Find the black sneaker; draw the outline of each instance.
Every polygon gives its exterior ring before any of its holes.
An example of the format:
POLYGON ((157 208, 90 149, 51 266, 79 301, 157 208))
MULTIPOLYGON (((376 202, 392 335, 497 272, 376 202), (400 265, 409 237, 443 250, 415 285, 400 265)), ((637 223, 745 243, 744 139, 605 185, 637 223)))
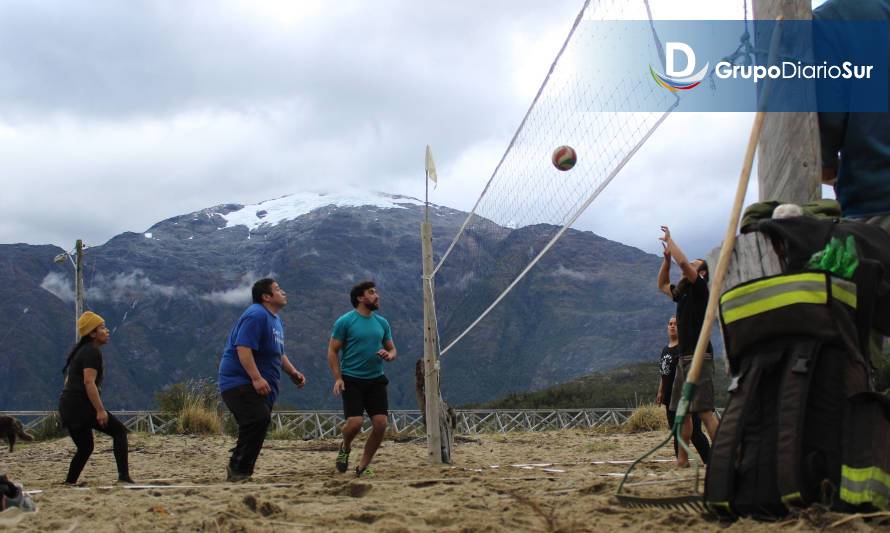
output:
POLYGON ((341 446, 337 454, 336 463, 335 462, 337 471, 341 473, 345 473, 348 469, 348 462, 351 449, 346 450, 341 446))
POLYGON ((130 485, 134 485, 135 483, 129 475, 125 476, 122 476, 118 478, 117 483, 120 484, 130 485))
POLYGON ((227 475, 226 482, 240 482, 249 480, 251 478, 251 474, 240 473, 233 470, 231 466, 227 466, 227 475))

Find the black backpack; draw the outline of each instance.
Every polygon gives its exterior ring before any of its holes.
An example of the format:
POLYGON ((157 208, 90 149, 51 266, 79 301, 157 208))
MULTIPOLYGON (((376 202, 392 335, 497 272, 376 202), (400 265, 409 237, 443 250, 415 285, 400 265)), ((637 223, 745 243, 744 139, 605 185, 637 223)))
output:
POLYGON ((890 501, 890 399, 873 391, 873 374, 868 348, 872 327, 889 334, 885 318, 890 311, 890 235, 875 227, 802 217, 765 221, 748 227, 769 235, 784 261, 784 274, 746 282, 725 292, 720 298, 723 335, 733 379, 729 398, 712 449, 705 487, 705 500, 711 510, 721 515, 780 518, 792 507, 821 502, 839 510, 887 509, 890 501), (842 279, 829 272, 805 270, 811 253, 821 250, 832 236, 855 236, 861 263, 852 279, 842 279))

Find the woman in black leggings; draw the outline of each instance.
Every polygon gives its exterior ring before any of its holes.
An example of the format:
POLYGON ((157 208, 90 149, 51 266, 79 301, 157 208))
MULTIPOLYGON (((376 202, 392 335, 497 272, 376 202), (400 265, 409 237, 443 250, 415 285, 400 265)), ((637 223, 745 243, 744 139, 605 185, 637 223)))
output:
POLYGON ((69 353, 63 373, 66 377, 59 404, 61 419, 78 449, 72 458, 65 484, 76 484, 82 470, 93 451, 93 429, 100 431, 113 438, 113 449, 118 471, 118 481, 126 483, 133 483, 128 471, 128 455, 127 428, 115 417, 106 411, 99 394, 103 378, 103 362, 100 347, 108 342, 109 334, 102 317, 87 310, 78 320, 77 325, 80 340, 69 353))

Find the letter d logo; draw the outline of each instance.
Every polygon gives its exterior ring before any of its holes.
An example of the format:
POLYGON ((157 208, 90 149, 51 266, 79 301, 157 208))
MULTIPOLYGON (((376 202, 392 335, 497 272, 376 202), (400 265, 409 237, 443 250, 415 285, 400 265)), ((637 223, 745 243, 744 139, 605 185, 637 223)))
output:
POLYGON ((666 64, 665 73, 668 77, 675 78, 682 78, 690 75, 693 73, 696 61, 695 54, 691 47, 688 44, 680 42, 666 42, 666 64), (686 57, 686 67, 681 71, 675 70, 675 52, 682 52, 686 57))
POLYGON ((698 72, 693 74, 696 63, 695 53, 688 44, 681 42, 666 42, 665 75, 658 74, 649 64, 650 74, 657 84, 672 92, 691 90, 696 87, 707 74, 709 66, 709 62, 698 72), (686 67, 681 71, 676 71, 674 60, 677 52, 682 53, 686 59, 686 67))

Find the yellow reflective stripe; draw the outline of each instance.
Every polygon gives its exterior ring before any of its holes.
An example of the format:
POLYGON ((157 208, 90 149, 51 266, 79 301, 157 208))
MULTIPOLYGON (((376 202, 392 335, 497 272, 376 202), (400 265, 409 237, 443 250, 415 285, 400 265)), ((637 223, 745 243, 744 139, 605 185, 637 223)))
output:
POLYGON ((733 299, 722 304, 722 311, 727 312, 733 309, 742 307, 748 304, 763 300, 778 295, 796 291, 826 291, 825 279, 817 281, 790 281, 784 284, 761 288, 760 290, 749 294, 735 296, 733 299))
POLYGON ((840 492, 840 496, 843 501, 853 505, 858 505, 867 503, 872 504, 881 509, 888 509, 888 498, 877 492, 869 490, 865 490, 857 492, 848 489, 842 486, 840 492))
POLYGON ((820 282, 824 283, 825 279, 825 274, 821 273, 804 273, 795 275, 779 276, 758 281, 743 286, 737 287, 725 293, 720 300, 721 304, 728 302, 737 297, 753 293, 765 288, 801 281, 820 282))
POLYGON ((850 467, 846 465, 842 465, 842 477, 855 482, 860 482, 875 479, 890 487, 890 475, 878 466, 859 468, 850 467))
POLYGON ((855 309, 857 308, 857 302, 856 285, 850 282, 834 278, 832 280, 832 294, 834 298, 842 302, 855 309))
POLYGON ((791 503, 789 502, 795 501, 799 503, 803 503, 803 500, 800 492, 796 492, 781 497, 782 502, 786 504, 791 503))
POLYGON ((793 291, 786 293, 777 295, 750 303, 730 310, 724 310, 723 317, 726 324, 755 315, 783 307, 800 303, 827 304, 827 292, 823 291, 793 291))
POLYGON ((717 508, 721 508, 730 513, 732 513, 732 510, 729 502, 727 501, 720 501, 718 502, 708 502, 708 506, 714 507, 717 508))
POLYGON ((842 500, 851 504, 858 504, 869 503, 883 509, 890 508, 890 475, 879 467, 854 468, 843 465, 842 470, 841 488, 840 495, 842 500))
MULTIPOLYGON (((726 292, 720 299, 724 322, 727 324, 762 313, 798 303, 826 304, 828 296, 824 288, 826 274, 820 272, 773 277, 738 287, 726 292)), ((832 297, 856 310, 857 304, 856 284, 831 275, 832 297)))

